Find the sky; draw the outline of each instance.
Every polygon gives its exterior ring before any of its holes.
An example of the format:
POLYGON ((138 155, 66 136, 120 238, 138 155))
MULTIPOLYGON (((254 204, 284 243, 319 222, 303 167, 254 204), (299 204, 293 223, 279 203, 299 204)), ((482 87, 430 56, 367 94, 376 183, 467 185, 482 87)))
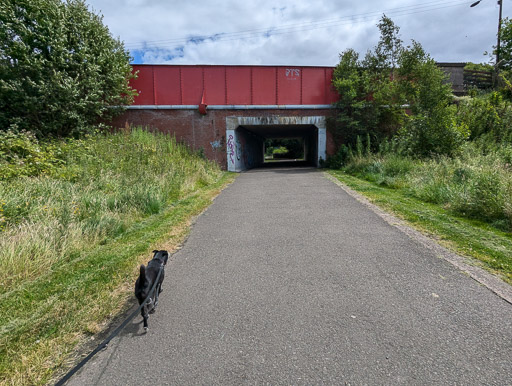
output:
MULTIPOLYGON (((363 1, 353 0, 265 0, 251 1, 229 0, 208 1, 178 0, 85 0, 91 10, 102 15, 113 36, 120 38, 132 55, 134 64, 189 64, 335 66, 339 61, 340 53, 351 48, 363 55, 375 47, 379 39, 378 21, 385 13, 400 29, 400 36, 406 46, 414 39, 438 62, 463 62, 488 63, 490 58, 483 53, 492 50, 496 43, 499 14, 499 6, 496 0, 483 0, 475 7, 469 7, 475 1, 453 0, 367 0, 363 1)), ((503 18, 512 16, 512 0, 503 0, 503 18)))

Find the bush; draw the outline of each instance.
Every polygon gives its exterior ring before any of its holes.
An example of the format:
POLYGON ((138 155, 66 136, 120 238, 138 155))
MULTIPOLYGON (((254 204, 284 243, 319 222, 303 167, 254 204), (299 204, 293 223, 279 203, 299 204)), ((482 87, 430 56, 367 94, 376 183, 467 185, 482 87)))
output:
POLYGON ((89 11, 84 0, 4 0, 0 9, 0 130, 19 130, 32 131, 39 137, 77 135, 87 131, 90 125, 121 111, 118 106, 130 104, 134 94, 127 83, 131 76, 130 56, 118 39, 114 39, 102 22, 101 17, 89 11))
POLYGON ((0 132, 0 180, 6 180, 20 176, 35 176, 43 174, 50 174, 56 171, 58 167, 65 162, 59 157, 60 153, 59 149, 54 146, 45 143, 41 144, 33 134, 28 132, 22 132, 18 133, 10 131, 0 132))
POLYGON ((458 124, 455 118, 455 106, 437 106, 431 111, 420 112, 410 118, 406 124, 400 130, 398 134, 398 140, 401 144, 400 147, 407 155, 418 157, 428 157, 434 155, 444 155, 453 156, 458 152, 469 135, 466 125, 458 124))
POLYGON ((328 157, 326 161, 323 162, 321 166, 323 167, 335 169, 340 169, 346 162, 351 152, 349 147, 344 144, 342 144, 339 148, 335 155, 331 156, 328 157))
POLYGON ((461 99, 458 104, 457 118, 460 124, 467 126, 470 133, 470 139, 475 140, 481 138, 487 143, 502 142, 512 143, 512 106, 509 101, 503 98, 500 92, 493 92, 476 96, 471 98, 467 97, 461 99))

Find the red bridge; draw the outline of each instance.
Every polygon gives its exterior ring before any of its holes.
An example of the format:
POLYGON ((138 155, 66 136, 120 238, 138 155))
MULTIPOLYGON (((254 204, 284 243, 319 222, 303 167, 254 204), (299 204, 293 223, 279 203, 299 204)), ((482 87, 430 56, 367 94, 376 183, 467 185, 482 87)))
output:
POLYGON ((304 158, 315 166, 330 153, 334 151, 334 146, 325 126, 326 117, 332 114, 331 104, 338 98, 331 85, 333 67, 270 66, 151 65, 134 65, 134 70, 138 72, 138 78, 131 81, 138 93, 133 104, 125 114, 115 120, 114 124, 121 127, 130 124, 144 126, 173 134, 196 149, 203 148, 207 157, 218 162, 229 170, 238 171, 257 166, 264 162, 264 143, 266 138, 298 138, 304 143, 304 158))

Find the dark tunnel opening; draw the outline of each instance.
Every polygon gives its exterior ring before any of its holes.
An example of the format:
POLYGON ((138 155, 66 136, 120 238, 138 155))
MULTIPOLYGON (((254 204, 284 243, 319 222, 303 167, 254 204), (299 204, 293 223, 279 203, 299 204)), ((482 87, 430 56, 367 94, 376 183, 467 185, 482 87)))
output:
POLYGON ((259 147, 258 151, 260 155, 259 162, 255 162, 251 168, 259 167, 272 168, 272 167, 317 166, 318 152, 318 130, 316 126, 312 125, 248 125, 240 126, 238 129, 256 139, 259 147))

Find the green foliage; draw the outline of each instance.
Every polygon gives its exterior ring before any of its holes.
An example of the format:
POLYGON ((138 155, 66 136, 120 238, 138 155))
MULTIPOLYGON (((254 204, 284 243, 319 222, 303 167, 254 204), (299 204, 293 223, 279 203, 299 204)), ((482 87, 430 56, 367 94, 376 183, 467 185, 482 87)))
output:
POLYGON ((458 153, 469 135, 469 131, 465 125, 458 124, 456 117, 456 106, 436 106, 431 111, 421 112, 411 116, 403 127, 398 132, 398 140, 403 153, 417 157, 429 157, 433 155, 445 155, 452 156, 458 153))
MULTIPOLYGON (((349 49, 340 55, 340 62, 334 71, 333 84, 340 96, 336 106, 339 110, 336 120, 329 125, 338 146, 343 143, 357 148, 357 138, 369 136, 371 143, 377 144, 399 132, 397 139, 401 144, 400 148, 413 156, 422 157, 434 154, 444 154, 451 155, 456 153, 468 135, 467 127, 456 120, 455 110, 451 105, 453 99, 450 85, 445 83, 445 75, 437 66, 435 62, 423 49, 419 43, 413 41, 410 46, 404 47, 398 35, 399 29, 385 14, 378 25, 381 35, 380 41, 374 51, 369 51, 362 62, 355 50, 349 49)), ((378 150, 374 145, 372 151, 378 150)))
POLYGON ((357 137, 370 135, 373 143, 378 143, 383 138, 393 132, 399 124, 403 115, 400 98, 396 93, 392 78, 393 69, 402 50, 401 41, 398 37, 399 28, 388 18, 384 14, 378 26, 381 32, 381 39, 374 52, 369 51, 363 60, 359 60, 359 54, 352 49, 348 49, 340 55, 340 63, 336 66, 333 76, 333 85, 339 93, 339 99, 336 103, 339 112, 335 120, 329 123, 329 127, 338 146, 343 143, 348 145, 355 146, 357 137))
POLYGON ((457 117, 459 124, 467 126, 470 133, 470 139, 482 142, 487 142, 491 145, 496 142, 499 143, 505 142, 512 143, 512 103, 503 97, 501 92, 495 91, 489 93, 476 96, 471 98, 469 97, 461 98, 458 104, 457 117))
POLYGON ((477 142, 469 142, 464 145, 458 157, 441 156, 430 159, 420 160, 399 154, 394 150, 376 153, 348 156, 342 170, 348 173, 388 187, 402 189, 413 196, 426 202, 441 205, 456 214, 488 222, 501 230, 512 231, 512 146, 508 144, 498 144, 482 146, 477 142))
POLYGON ((384 15, 383 16, 377 25, 381 34, 381 38, 375 50, 375 55, 369 54, 368 57, 371 61, 374 57, 377 61, 377 66, 386 69, 388 68, 395 69, 397 62, 402 50, 403 50, 402 41, 399 37, 399 32, 400 28, 394 24, 392 20, 384 15))
POLYGON ((130 104, 134 93, 127 84, 131 76, 130 56, 119 40, 113 38, 99 16, 89 11, 83 0, 6 0, 0 7, 0 130, 23 130, 35 132, 38 137, 78 135, 86 131, 100 119, 107 119, 121 110, 118 106, 130 104))
POLYGON ((504 18, 501 23, 500 36, 500 50, 499 55, 500 63, 498 63, 500 69, 508 71, 512 71, 512 20, 508 18, 504 18))
POLYGON ((470 139, 483 144, 488 144, 492 147, 494 143, 512 143, 512 105, 510 101, 504 97, 502 91, 492 91, 492 92, 471 97, 465 97, 460 99, 458 103, 457 118, 460 124, 467 126, 470 133, 470 139))
POLYGON ((469 62, 464 66, 464 70, 478 71, 487 72, 492 72, 494 71, 494 67, 490 64, 486 63, 475 63, 469 62))
POLYGON ((451 105, 453 99, 450 85, 445 83, 445 75, 437 66, 435 62, 423 49, 419 43, 413 41, 412 45, 403 51, 399 59, 398 78, 398 84, 406 98, 411 114, 398 134, 398 141, 402 143, 402 149, 412 156, 425 157, 434 154, 454 155, 460 148, 469 134, 466 126, 461 124, 455 119, 456 108, 451 105))
POLYGON ((49 143, 40 143, 33 134, 26 132, 14 132, 10 131, 0 132, 0 180, 6 180, 20 176, 35 176, 43 174, 50 174, 56 172, 58 168, 65 162, 60 158, 61 154, 60 149, 49 143))
POLYGON ((1 212, 0 253, 0 269, 3 273, 1 286, 5 289, 8 282, 41 272, 54 262, 73 253, 78 249, 96 245, 109 237, 115 237, 122 233, 133 223, 149 215, 157 213, 188 193, 200 187, 209 185, 217 180, 221 174, 217 165, 202 158, 187 147, 177 144, 174 138, 161 134, 153 134, 137 128, 130 132, 104 135, 95 134, 79 140, 61 140, 41 145, 32 137, 25 135, 5 135, 9 157, 13 160, 12 169, 17 178, 0 181, 1 212), (20 158, 33 165, 36 161, 28 161, 32 157, 37 160, 48 160, 43 168, 36 170, 21 163, 20 158), (37 259, 32 255, 37 247, 37 259))
POLYGON ((271 139, 266 139, 265 142, 266 155, 270 157, 277 158, 300 159, 304 158, 304 142, 302 139, 288 138, 273 138, 271 139))

